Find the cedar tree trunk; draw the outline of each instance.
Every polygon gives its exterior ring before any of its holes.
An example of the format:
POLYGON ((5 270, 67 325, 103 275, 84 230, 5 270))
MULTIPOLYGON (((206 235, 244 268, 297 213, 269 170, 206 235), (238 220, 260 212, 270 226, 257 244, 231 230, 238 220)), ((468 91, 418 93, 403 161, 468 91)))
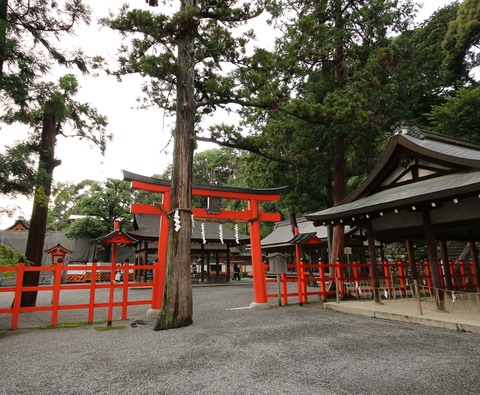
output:
MULTIPOLYGON (((40 150, 38 169, 37 182, 35 189, 33 206, 25 254, 28 261, 32 262, 32 266, 41 266, 44 247, 48 209, 48 204, 51 193, 51 189, 53 170, 62 162, 55 160, 56 126, 56 118, 53 103, 48 102, 45 107, 43 118, 43 123, 40 150)), ((21 307, 36 306, 37 291, 22 292, 21 303, 21 307)), ((39 282, 40 272, 25 272, 23 282, 23 286, 37 286, 39 282)))
POLYGON ((191 233, 192 229, 191 214, 192 188, 192 172, 193 154, 195 146, 195 134, 194 130, 195 120, 194 79, 194 56, 193 39, 197 25, 195 17, 188 14, 188 10, 193 4, 193 0, 182 0, 180 12, 185 13, 178 40, 178 55, 179 71, 177 77, 177 106, 172 175, 172 193, 167 264, 162 308, 154 330, 163 330, 188 326, 193 322, 192 290, 190 270, 191 233), (180 229, 176 232, 175 227, 174 214, 177 209, 180 217, 180 229))

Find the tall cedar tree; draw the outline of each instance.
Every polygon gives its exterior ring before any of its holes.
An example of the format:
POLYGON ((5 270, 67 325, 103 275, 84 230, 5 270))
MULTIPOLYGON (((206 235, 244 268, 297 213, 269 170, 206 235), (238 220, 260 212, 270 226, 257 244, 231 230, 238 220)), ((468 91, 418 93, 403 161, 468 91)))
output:
MULTIPOLYGON (((308 173, 322 178, 313 179, 307 176, 314 188, 300 180, 296 181, 296 195, 301 202, 302 194, 307 194, 318 185, 326 185, 325 198, 328 206, 338 204, 346 195, 347 164, 351 161, 351 168, 356 168, 357 174, 369 167, 376 158, 374 148, 379 137, 384 135, 388 118, 394 110, 395 94, 399 89, 388 76, 396 56, 388 33, 404 31, 408 26, 409 17, 414 10, 412 1, 390 1, 376 0, 366 1, 332 0, 309 1, 293 0, 271 1, 270 9, 274 16, 280 17, 282 35, 277 41, 274 54, 258 50, 254 57, 255 67, 241 70, 240 78, 245 95, 249 92, 263 98, 265 103, 270 103, 268 115, 258 112, 258 107, 245 109, 242 118, 246 127, 264 128, 256 137, 261 147, 277 147, 275 154, 266 155, 283 161, 283 167, 306 169, 308 173)), ((343 259, 344 233, 343 226, 339 225, 334 228, 331 260, 343 259)), ((226 129, 220 132, 217 128, 215 138, 219 135, 228 143, 237 140, 241 130, 237 129, 235 135, 226 129)), ((312 192, 318 196, 323 194, 312 192)))
MULTIPOLYGON (((77 102, 73 98, 78 91, 78 82, 72 74, 61 77, 58 84, 48 83, 39 83, 31 86, 27 98, 28 106, 23 106, 16 111, 12 110, 2 117, 3 121, 9 123, 20 122, 29 126, 33 131, 30 137, 31 141, 30 145, 35 148, 39 156, 38 167, 34 192, 34 197, 30 227, 26 248, 26 257, 35 266, 41 266, 48 213, 48 206, 51 193, 53 174, 54 168, 62 162, 55 158, 55 149, 57 136, 60 135, 89 140, 99 147, 103 154, 107 142, 111 137, 105 131, 107 119, 87 104, 77 102)), ((37 292, 22 292, 21 306, 32 306, 36 304, 37 292)), ((40 272, 27 272, 24 276, 23 286, 37 286, 40 272)))
MULTIPOLYGON (((51 174, 58 163, 54 158, 54 147, 58 123, 56 103, 48 94, 41 98, 42 104, 36 102, 32 103, 32 92, 38 91, 37 80, 50 72, 52 65, 57 64, 68 67, 74 65, 84 72, 88 71, 81 51, 61 48, 61 42, 65 35, 71 34, 80 22, 90 23, 90 10, 79 0, 67 0, 58 2, 47 0, 0 0, 0 92, 4 113, 3 120, 7 122, 20 122, 30 125, 34 123, 43 125, 38 133, 32 138, 32 142, 8 149, 6 155, 0 155, 1 172, 4 176, 0 181, 0 191, 10 193, 27 193, 35 185, 34 207, 32 212, 31 227, 27 244, 27 258, 39 266, 42 256, 46 222, 48 195, 51 183, 51 174), (41 149, 37 177, 32 167, 3 165, 10 162, 11 157, 16 160, 18 152, 24 153, 26 159, 37 149, 41 149), (42 108, 41 113, 29 118, 37 109, 39 104, 42 108)), ((28 272, 24 279, 24 285, 38 285, 38 273, 28 272)), ((22 306, 34 305, 36 301, 36 293, 22 294, 22 306)))
MULTIPOLYGON (((181 226, 178 232, 170 227, 166 274, 162 308, 155 329, 161 330, 187 326, 193 322, 192 292, 190 274, 192 161, 197 138, 196 133, 200 132, 198 121, 218 107, 225 108, 228 104, 237 100, 235 81, 222 72, 226 63, 235 66, 242 65, 247 43, 253 38, 253 33, 249 31, 234 34, 233 29, 260 15, 263 9, 263 1, 211 1, 181 0, 179 11, 170 16, 141 10, 129 10, 128 6, 123 6, 118 17, 103 20, 104 24, 123 33, 127 37, 132 34, 131 46, 121 48, 120 69, 113 73, 120 77, 125 74, 138 73, 149 78, 145 88, 145 105, 154 104, 177 116, 174 133, 174 152, 172 172, 172 193, 171 208, 179 211, 181 226)), ((158 7, 158 1, 149 0, 149 5, 158 7)), ((172 1, 162 1, 164 5, 177 4, 172 1)))

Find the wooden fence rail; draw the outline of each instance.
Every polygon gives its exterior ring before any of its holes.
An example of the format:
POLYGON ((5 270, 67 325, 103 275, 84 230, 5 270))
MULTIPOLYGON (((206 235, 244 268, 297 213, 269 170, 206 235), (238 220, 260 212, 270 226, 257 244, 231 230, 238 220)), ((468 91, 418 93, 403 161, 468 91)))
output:
MULTIPOLYGON (((279 276, 282 304, 288 304, 288 297, 298 297, 301 302, 308 302, 308 296, 318 296, 325 301, 329 297, 337 296, 342 299, 352 297, 359 298, 361 293, 372 292, 373 289, 371 267, 370 263, 360 263, 356 261, 345 263, 338 261, 332 264, 326 263, 321 260, 315 263, 308 263, 301 261, 299 267, 295 264, 287 264, 287 273, 279 276), (294 283, 298 285, 293 292, 287 288, 289 283, 294 283), (309 285, 317 286, 318 290, 307 289, 309 285), (300 275, 296 274, 298 268, 300 275)), ((399 292, 406 295, 409 288, 413 283, 410 265, 401 261, 391 262, 385 260, 378 263, 378 276, 381 288, 391 290, 394 294, 399 292)), ((455 264, 451 261, 444 267, 451 272, 453 283, 453 291, 475 291, 477 286, 473 272, 473 264, 461 261, 455 264)), ((429 265, 427 261, 416 263, 418 283, 428 289, 432 289, 432 283, 429 265)), ((278 293, 268 293, 267 298, 279 298, 278 293)), ((265 282, 270 283, 276 282, 276 279, 267 278, 265 282)), ((442 272, 442 283, 445 284, 445 276, 442 272)))
POLYGON ((158 263, 132 266, 127 262, 105 266, 92 262, 92 266, 80 265, 64 265, 60 263, 50 266, 27 266, 23 263, 18 263, 18 266, 6 267, 0 267, 0 274, 12 272, 16 275, 15 286, 0 286, 0 297, 4 294, 13 293, 13 300, 10 307, 0 307, 0 314, 11 314, 11 329, 17 329, 20 314, 30 312, 51 311, 51 325, 55 327, 58 323, 58 312, 62 310, 87 309, 87 323, 93 323, 95 309, 107 308, 107 323, 111 325, 114 307, 121 307, 121 319, 126 321, 128 307, 134 305, 152 305, 152 299, 136 300, 129 300, 129 289, 133 287, 138 288, 155 286, 150 282, 129 282, 130 274, 137 270, 151 270, 158 273, 158 263), (20 307, 22 293, 32 291, 52 293, 51 305, 44 306, 20 307), (34 272, 51 271, 53 276, 52 285, 23 286, 23 280, 25 272, 34 272), (90 272, 90 283, 70 284, 62 284, 62 277, 63 271, 71 271, 80 270, 90 272), (74 290, 85 290, 89 291, 88 303, 61 304, 61 293, 74 290), (99 302, 96 298, 96 291, 100 289, 108 289, 108 301, 99 302), (110 282, 97 282, 97 273, 101 271, 110 271, 110 282), (117 270, 123 270, 125 281, 118 284, 115 280, 115 274, 117 270), (115 293, 116 289, 121 290, 121 301, 115 301, 115 293))

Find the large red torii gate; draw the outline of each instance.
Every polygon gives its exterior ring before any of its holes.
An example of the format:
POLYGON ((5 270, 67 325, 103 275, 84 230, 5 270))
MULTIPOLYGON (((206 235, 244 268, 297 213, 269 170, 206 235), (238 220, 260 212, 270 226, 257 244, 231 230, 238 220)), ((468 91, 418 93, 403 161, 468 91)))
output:
MULTIPOLYGON (((277 222, 281 220, 280 214, 260 211, 258 201, 279 201, 282 193, 287 192, 287 187, 283 187, 268 189, 249 189, 232 187, 192 184, 192 196, 197 196, 211 198, 221 198, 239 200, 246 200, 248 204, 248 209, 240 211, 221 210, 217 213, 213 213, 205 208, 192 208, 194 218, 249 222, 252 261, 254 293, 254 301, 250 307, 268 307, 268 303, 264 268, 261 248, 260 221, 277 222)), ((137 204, 131 204, 131 213, 156 215, 160 215, 160 225, 158 251, 159 270, 155 272, 152 300, 152 316, 160 311, 162 304, 166 267, 168 239, 170 220, 168 214, 172 211, 171 204, 171 181, 144 176, 123 170, 123 177, 125 181, 130 181, 132 189, 162 194, 162 203, 153 205, 137 204)))

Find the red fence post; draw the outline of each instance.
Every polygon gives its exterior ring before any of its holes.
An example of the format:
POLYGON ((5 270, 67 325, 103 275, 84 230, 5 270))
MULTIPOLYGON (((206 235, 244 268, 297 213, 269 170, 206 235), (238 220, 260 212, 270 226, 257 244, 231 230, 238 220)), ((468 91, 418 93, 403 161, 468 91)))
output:
POLYGON ((336 261, 335 266, 337 283, 336 281, 337 292, 339 293, 341 299, 343 299, 344 295, 343 282, 343 266, 339 258, 337 258, 336 261))
POLYGON ((11 321, 11 329, 17 329, 18 327, 19 313, 21 300, 22 288, 24 274, 25 268, 25 264, 22 257, 20 259, 17 266, 17 275, 15 287, 15 291, 13 305, 11 321))
POLYGON ((464 260, 461 259, 459 262, 460 271, 461 279, 463 290, 467 290, 466 275, 465 264, 464 260))
POLYGON ((282 292, 282 303, 283 305, 287 305, 288 304, 287 285, 287 280, 286 273, 281 273, 282 292))
POLYGON ((405 277, 404 263, 402 260, 398 260, 397 264, 399 275, 399 285, 402 293, 405 294, 406 290, 405 289, 405 277))
POLYGON ((306 264, 303 258, 301 258, 300 261, 300 282, 301 286, 302 300, 304 303, 308 303, 307 286, 307 279, 306 264))
POLYGON ((388 292, 392 292, 390 291, 392 287, 389 271, 389 263, 387 259, 386 258, 383 262, 383 268, 385 279, 385 286, 388 290, 388 292))
POLYGON ((127 318, 128 293, 129 270, 129 262, 128 258, 124 260, 123 269, 123 274, 124 272, 123 280, 123 284, 122 303, 122 320, 126 320, 127 318))
POLYGON ((323 301, 326 301, 327 297, 326 293, 325 280, 325 265, 322 258, 319 258, 318 262, 319 280, 320 290, 320 294, 322 298, 323 301))
POLYGON ((89 302, 88 315, 87 322, 91 324, 94 320, 94 313, 95 301, 96 291, 97 269, 97 261, 92 259, 91 274, 90 291, 89 302))
MULTIPOLYGON (((112 259, 111 266, 111 274, 110 272, 111 279, 109 285, 109 294, 108 307, 108 311, 107 326, 111 326, 112 325, 113 315, 113 307, 115 292, 115 283, 116 283, 114 279, 115 278, 115 274, 116 264, 115 264, 112 259)), ((115 244, 114 247, 115 249, 115 244)))
POLYGON ((60 259, 55 265, 53 271, 52 269, 52 274, 54 278, 52 294, 52 312, 51 325, 56 326, 58 322, 58 317, 59 301, 62 273, 63 263, 60 259))

